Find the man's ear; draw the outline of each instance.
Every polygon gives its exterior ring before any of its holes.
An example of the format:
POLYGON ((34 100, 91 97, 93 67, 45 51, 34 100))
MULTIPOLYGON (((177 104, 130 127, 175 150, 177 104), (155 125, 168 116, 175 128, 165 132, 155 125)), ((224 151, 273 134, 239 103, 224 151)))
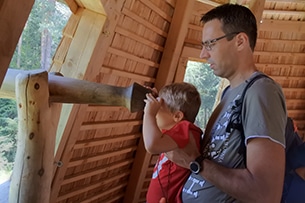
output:
POLYGON ((180 111, 176 111, 173 116, 173 118, 175 122, 179 122, 179 121, 183 120, 184 116, 184 113, 180 111))
POLYGON ((239 33, 236 37, 236 41, 238 48, 239 49, 243 49, 247 42, 248 44, 249 42, 248 36, 244 33, 239 33))

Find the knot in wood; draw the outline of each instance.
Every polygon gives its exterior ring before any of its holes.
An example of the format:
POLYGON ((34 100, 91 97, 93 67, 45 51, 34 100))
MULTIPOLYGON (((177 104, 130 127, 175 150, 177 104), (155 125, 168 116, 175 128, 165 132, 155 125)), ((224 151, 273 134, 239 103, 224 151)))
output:
POLYGON ((44 169, 42 167, 38 172, 39 177, 40 176, 43 176, 44 172, 44 169))
POLYGON ((35 83, 34 87, 37 91, 40 87, 39 83, 35 83))
POLYGON ((32 133, 34 132, 30 133, 29 138, 30 140, 34 138, 34 133, 32 133))

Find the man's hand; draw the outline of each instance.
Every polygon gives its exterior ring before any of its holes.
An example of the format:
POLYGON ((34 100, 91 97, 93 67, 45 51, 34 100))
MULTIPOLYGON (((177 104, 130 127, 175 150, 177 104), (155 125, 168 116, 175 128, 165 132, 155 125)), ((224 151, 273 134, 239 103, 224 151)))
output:
POLYGON ((160 203, 166 203, 166 199, 163 197, 162 197, 159 202, 160 203))
POLYGON ((193 135, 191 133, 189 143, 187 144, 185 148, 181 149, 178 148, 172 151, 168 152, 165 153, 166 157, 173 162, 182 167, 189 169, 189 165, 191 161, 194 161, 200 154, 197 148, 196 142, 193 135))

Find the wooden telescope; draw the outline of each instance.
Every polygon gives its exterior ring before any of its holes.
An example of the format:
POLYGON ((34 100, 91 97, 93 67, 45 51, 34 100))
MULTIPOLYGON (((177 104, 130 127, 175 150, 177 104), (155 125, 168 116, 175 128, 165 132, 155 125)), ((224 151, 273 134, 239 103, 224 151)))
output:
MULTIPOLYGON (((94 104, 110 106, 122 106, 127 108, 131 112, 135 112, 143 110, 145 104, 144 102, 145 94, 152 91, 137 83, 134 83, 127 87, 120 87, 97 83, 76 79, 63 77, 55 74, 48 74, 49 93, 49 102, 60 103, 89 104, 94 104)), ((20 74, 24 75, 24 77, 31 77, 32 74, 43 74, 43 72, 48 73, 42 70, 28 71, 23 71, 12 69, 8 69, 7 73, 4 79, 2 86, 0 90, 0 96, 8 98, 15 98, 15 83, 16 77, 20 74)))
POLYGON ((152 91, 136 83, 128 87, 119 87, 64 77, 48 73, 44 70, 24 71, 8 69, 0 90, 0 97, 5 98, 16 98, 18 114, 18 128, 17 149, 12 178, 11 177, 9 200, 10 203, 49 203, 53 173, 55 169, 54 164, 55 141, 62 103, 87 104, 93 104, 111 106, 122 106, 127 108, 131 112, 135 112, 143 110, 145 105, 144 100, 146 92, 147 93, 152 91))

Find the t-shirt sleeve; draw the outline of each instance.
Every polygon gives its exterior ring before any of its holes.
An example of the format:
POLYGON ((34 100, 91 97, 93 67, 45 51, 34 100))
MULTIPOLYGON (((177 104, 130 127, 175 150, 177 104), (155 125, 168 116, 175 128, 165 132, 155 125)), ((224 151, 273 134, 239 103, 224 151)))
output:
MULTIPOLYGON (((189 140, 189 132, 191 131, 195 131, 195 133, 200 135, 202 133, 201 130, 192 123, 184 120, 175 125, 174 127, 169 130, 167 130, 163 131, 163 134, 165 134, 171 137, 177 144, 179 148, 183 148, 188 144, 189 140)), ((195 134, 194 136, 196 136, 195 134)))
POLYGON ((269 79, 265 78, 256 81, 247 91, 244 100, 242 113, 242 117, 244 129, 246 140, 253 137, 266 137, 270 139, 283 145, 285 145, 285 129, 287 117, 285 99, 282 91, 279 85, 269 79))

